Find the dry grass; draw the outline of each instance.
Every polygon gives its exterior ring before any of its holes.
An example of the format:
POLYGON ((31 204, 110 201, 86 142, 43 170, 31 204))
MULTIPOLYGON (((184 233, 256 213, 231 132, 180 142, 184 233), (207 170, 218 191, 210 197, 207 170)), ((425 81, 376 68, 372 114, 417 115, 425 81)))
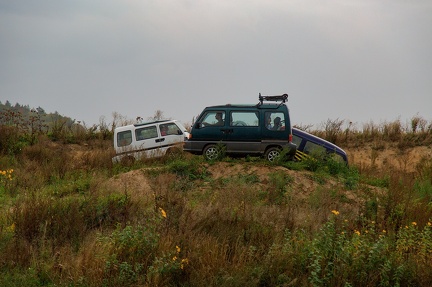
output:
POLYGON ((341 286, 347 282, 357 286, 398 285, 429 286, 432 281, 430 270, 432 254, 428 248, 432 242, 432 208, 432 160, 427 146, 407 146, 406 139, 418 135, 416 145, 430 141, 430 131, 422 119, 417 119, 408 130, 397 121, 380 126, 369 123, 359 132, 352 124, 345 128, 340 121, 328 125, 321 135, 329 134, 350 151, 352 168, 338 166, 335 173, 324 162, 313 172, 298 167, 294 170, 257 160, 229 159, 214 163, 204 162, 201 158, 182 153, 158 160, 145 160, 126 166, 112 164, 110 141, 94 140, 84 144, 65 144, 42 139, 36 144, 26 147, 16 156, 6 155, 0 156, 1 170, 13 169, 12 180, 0 177, 0 285, 13 286, 196 286, 341 286), (357 142, 371 142, 362 146, 357 142), (370 276, 361 276, 366 271, 370 276))

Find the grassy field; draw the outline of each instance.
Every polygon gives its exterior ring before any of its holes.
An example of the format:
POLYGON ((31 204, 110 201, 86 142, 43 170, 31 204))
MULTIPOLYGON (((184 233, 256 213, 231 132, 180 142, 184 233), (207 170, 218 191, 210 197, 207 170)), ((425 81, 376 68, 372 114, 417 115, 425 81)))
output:
POLYGON ((59 132, 55 139, 42 133, 30 146, 23 135, 9 127, 0 127, 2 133, 0 163, 0 286, 432 286, 432 177, 431 130, 421 118, 406 128, 397 121, 380 125, 367 124, 360 128, 335 120, 312 132, 336 143, 348 151, 351 163, 349 167, 330 160, 321 159, 302 162, 279 162, 271 164, 259 158, 223 158, 213 162, 204 161, 202 157, 181 153, 154 160, 143 160, 129 165, 111 164, 113 153, 109 136, 81 130, 59 132))

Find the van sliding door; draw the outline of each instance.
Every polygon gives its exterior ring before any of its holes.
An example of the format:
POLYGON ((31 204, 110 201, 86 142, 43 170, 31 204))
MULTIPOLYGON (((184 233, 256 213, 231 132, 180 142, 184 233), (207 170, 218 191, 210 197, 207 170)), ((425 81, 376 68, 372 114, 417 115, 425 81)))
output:
POLYGON ((260 131, 260 125, 259 112, 255 110, 247 111, 243 110, 235 111, 235 110, 230 112, 230 122, 229 127, 230 131, 227 135, 226 141, 227 145, 227 151, 231 152, 248 153, 256 153, 260 151, 260 144, 261 140, 260 131))

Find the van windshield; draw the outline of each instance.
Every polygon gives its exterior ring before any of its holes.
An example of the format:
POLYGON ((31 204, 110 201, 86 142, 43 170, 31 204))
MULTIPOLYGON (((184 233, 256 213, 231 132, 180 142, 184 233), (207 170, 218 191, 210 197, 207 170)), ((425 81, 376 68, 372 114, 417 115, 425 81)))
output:
POLYGON ((203 118, 201 122, 203 127, 208 126, 223 126, 224 124, 225 116, 225 112, 221 111, 211 111, 207 113, 206 113, 203 118))

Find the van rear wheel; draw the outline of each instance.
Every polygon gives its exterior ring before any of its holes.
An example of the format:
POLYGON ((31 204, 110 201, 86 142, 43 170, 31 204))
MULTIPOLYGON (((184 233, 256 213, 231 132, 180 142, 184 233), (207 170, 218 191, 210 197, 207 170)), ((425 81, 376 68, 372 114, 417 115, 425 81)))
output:
POLYGON ((266 151, 265 156, 266 159, 271 162, 275 161, 276 159, 280 157, 281 153, 281 150, 279 148, 275 147, 271 147, 266 151))
POLYGON ((220 151, 217 146, 218 145, 212 144, 210 144, 204 148, 203 153, 204 157, 208 160, 213 160, 217 159, 220 155, 220 151))

